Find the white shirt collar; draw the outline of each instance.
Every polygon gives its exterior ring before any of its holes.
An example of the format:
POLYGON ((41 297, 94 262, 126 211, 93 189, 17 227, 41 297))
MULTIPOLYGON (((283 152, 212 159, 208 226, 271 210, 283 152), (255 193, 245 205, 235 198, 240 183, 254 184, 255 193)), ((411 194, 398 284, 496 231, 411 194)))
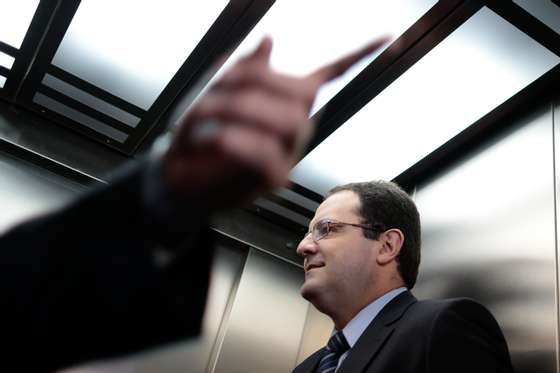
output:
POLYGON ((343 328, 343 334, 352 348, 368 326, 388 303, 401 293, 407 290, 405 286, 391 290, 365 307, 343 328))

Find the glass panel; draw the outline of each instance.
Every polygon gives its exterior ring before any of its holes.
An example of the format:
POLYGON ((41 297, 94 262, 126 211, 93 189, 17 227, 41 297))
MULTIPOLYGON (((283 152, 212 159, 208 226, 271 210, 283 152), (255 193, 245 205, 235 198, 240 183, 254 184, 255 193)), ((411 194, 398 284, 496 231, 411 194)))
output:
POLYGON ((3 88, 6 81, 6 77, 2 76, 0 76, 0 88, 3 88))
POLYGON ((33 99, 34 102, 50 110, 73 120, 91 129, 115 140, 122 143, 127 139, 128 135, 101 122, 96 119, 63 104, 47 96, 40 93, 36 93, 33 99))
POLYGON ((292 177, 295 182, 321 193, 340 183, 374 179, 392 179, 529 84, 560 62, 559 58, 487 8, 483 8, 368 104, 302 160, 295 168, 292 177))
POLYGON ((227 4, 227 0, 217 0, 200 2, 184 1, 171 1, 155 2, 128 0, 113 1, 109 0, 83 0, 53 60, 53 64, 91 83, 144 109, 148 109, 180 67, 219 14, 227 4))
MULTIPOLYGON (((343 3, 333 0, 282 0, 275 3, 268 12, 236 50, 220 70, 215 79, 240 57, 252 51, 264 36, 269 35, 275 41, 270 63, 274 68, 285 73, 300 75, 310 72, 326 63, 371 41, 373 37, 388 34, 397 37, 407 29, 438 1, 432 0, 394 0, 381 3, 367 0, 348 0, 343 3)), ((381 50, 365 58, 343 76, 327 85, 320 91, 312 111, 312 114, 327 102, 376 57, 380 54, 381 50)))
POLYGON ((0 52, 0 66, 2 66, 8 69, 12 69, 11 68, 15 59, 14 58, 14 57, 8 55, 2 52, 0 52))
POLYGON ((120 121, 134 128, 135 128, 141 119, 113 105, 75 87, 51 75, 46 74, 41 84, 43 84, 62 93, 67 96, 71 97, 76 100, 120 121))
POLYGON ((558 33, 560 33, 560 6, 556 5, 549 0, 515 0, 513 1, 522 7, 527 11, 558 33))
POLYGON ((2 20, 0 23, 0 40, 16 48, 20 48, 28 28, 39 3, 39 0, 0 0, 0 11, 2 16, 2 20))

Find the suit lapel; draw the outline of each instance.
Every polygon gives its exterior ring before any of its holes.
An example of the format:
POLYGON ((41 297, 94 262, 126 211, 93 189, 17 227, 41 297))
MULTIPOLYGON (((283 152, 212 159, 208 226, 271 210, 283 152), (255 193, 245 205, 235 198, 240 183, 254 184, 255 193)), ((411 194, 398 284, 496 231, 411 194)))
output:
POLYGON ((415 297, 410 292, 406 291, 399 295, 389 302, 370 324, 352 348, 337 373, 358 373, 363 371, 371 360, 375 357, 384 345, 390 338, 394 331, 398 326, 397 322, 411 305, 417 301, 415 297))
POLYGON ((316 352, 303 361, 301 364, 296 367, 292 373, 310 373, 315 372, 315 371, 320 360, 322 348, 316 352))

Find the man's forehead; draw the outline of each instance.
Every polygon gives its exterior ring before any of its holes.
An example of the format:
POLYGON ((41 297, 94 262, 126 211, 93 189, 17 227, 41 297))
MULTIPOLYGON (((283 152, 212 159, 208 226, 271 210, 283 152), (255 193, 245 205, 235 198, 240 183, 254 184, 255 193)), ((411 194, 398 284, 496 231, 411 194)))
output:
POLYGON ((311 226, 321 219, 329 218, 342 220, 342 219, 355 217, 358 213, 360 202, 359 197, 354 191, 345 190, 336 193, 330 196, 322 202, 317 209, 313 219, 310 223, 311 226))

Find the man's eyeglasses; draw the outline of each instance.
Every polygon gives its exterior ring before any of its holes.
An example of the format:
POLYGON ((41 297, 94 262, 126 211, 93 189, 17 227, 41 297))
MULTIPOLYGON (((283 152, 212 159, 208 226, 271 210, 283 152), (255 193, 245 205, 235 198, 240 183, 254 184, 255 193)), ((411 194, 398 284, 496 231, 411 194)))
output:
POLYGON ((357 227, 368 230, 376 232, 380 232, 384 229, 380 229, 380 227, 375 227, 371 225, 341 222, 329 219, 324 219, 319 221, 314 225, 310 231, 306 233, 305 237, 307 237, 310 233, 314 243, 328 236, 332 231, 338 227, 343 226, 350 226, 357 227))

